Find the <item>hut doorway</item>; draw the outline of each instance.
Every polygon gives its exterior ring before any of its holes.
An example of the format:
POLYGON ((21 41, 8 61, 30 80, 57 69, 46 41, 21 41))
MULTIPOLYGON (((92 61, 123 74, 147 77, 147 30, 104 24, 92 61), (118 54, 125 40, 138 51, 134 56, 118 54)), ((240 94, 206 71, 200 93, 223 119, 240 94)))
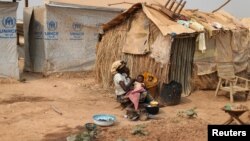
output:
POLYGON ((178 38, 178 37, 174 39, 171 49, 170 63, 169 78, 170 81, 174 80, 182 84, 182 94, 183 96, 187 96, 190 95, 192 86, 191 87, 191 82, 193 66, 193 59, 195 51, 196 41, 196 37, 192 37, 178 38))

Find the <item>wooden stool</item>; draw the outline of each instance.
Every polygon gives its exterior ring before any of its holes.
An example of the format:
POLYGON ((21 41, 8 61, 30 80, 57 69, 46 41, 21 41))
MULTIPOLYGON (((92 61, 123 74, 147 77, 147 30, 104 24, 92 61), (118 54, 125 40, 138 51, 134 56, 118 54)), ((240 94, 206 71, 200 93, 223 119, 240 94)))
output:
POLYGON ((244 125, 245 124, 239 117, 244 113, 249 110, 234 111, 232 110, 227 110, 223 108, 221 109, 230 115, 230 117, 224 124, 224 125, 228 125, 234 121, 236 122, 236 124, 240 125, 244 125))

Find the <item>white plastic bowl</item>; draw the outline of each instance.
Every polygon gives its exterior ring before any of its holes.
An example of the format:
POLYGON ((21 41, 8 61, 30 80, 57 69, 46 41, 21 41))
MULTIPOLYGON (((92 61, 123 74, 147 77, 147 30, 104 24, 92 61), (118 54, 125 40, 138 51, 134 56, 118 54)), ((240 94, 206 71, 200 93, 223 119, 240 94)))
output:
POLYGON ((116 117, 112 115, 106 114, 97 114, 99 115, 94 115, 93 117, 94 123, 100 126, 109 126, 113 125, 116 120, 116 117))

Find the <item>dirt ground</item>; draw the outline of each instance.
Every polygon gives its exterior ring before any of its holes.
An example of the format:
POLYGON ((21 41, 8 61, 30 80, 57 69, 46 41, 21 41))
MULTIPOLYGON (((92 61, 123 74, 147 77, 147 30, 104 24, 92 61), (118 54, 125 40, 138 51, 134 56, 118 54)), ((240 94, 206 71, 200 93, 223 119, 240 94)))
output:
MULTIPOLYGON (((228 96, 222 95, 214 98, 214 91, 195 91, 191 96, 183 98, 180 104, 175 106, 169 106, 161 108, 159 113, 156 119, 145 121, 137 121, 135 122, 129 121, 123 117, 125 112, 120 109, 119 105, 115 100, 114 94, 112 90, 107 90, 100 87, 95 80, 94 73, 88 72, 89 73, 80 74, 73 77, 62 74, 58 74, 50 77, 45 78, 39 74, 29 73, 24 73, 22 77, 27 80, 24 82, 2 82, 0 85, 0 141, 65 141, 67 136, 82 131, 86 122, 93 122, 91 117, 95 114, 102 113, 114 114, 117 118, 115 126, 99 128, 100 132, 98 138, 101 141, 116 141, 120 138, 126 139, 130 141, 142 141, 146 140, 155 141, 203 141, 207 140, 207 124, 221 124, 226 121, 229 116, 219 108, 230 102, 228 96), (189 119, 177 117, 178 111, 192 108, 197 106, 198 117, 194 119, 189 119), (131 135, 131 131, 134 126, 140 124, 145 124, 145 130, 150 133, 146 136, 142 136, 131 135), (56 113, 54 109, 55 109, 63 114, 56 113)), ((236 103, 244 104, 250 107, 249 100, 246 102, 236 97, 236 103)), ((248 112, 240 117, 245 122, 250 123, 248 112)))

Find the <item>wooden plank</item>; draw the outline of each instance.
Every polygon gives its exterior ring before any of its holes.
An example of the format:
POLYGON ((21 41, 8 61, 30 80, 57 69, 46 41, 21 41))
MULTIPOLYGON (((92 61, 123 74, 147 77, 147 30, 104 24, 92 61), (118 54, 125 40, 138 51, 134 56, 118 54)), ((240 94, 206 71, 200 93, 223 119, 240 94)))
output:
POLYGON ((181 1, 176 3, 177 4, 173 12, 175 13, 181 4, 183 0, 179 0, 181 1))
POLYGON ((168 8, 167 7, 171 0, 168 0, 164 6, 164 7, 168 8))
POLYGON ((163 7, 159 10, 171 18, 173 18, 174 17, 174 13, 163 7))
POLYGON ((179 15, 182 10, 185 6, 186 4, 186 0, 182 5, 180 9, 177 14, 179 15))
POLYGON ((173 0, 169 8, 168 8, 171 12, 171 10, 173 7, 176 1, 177 0, 173 0))

